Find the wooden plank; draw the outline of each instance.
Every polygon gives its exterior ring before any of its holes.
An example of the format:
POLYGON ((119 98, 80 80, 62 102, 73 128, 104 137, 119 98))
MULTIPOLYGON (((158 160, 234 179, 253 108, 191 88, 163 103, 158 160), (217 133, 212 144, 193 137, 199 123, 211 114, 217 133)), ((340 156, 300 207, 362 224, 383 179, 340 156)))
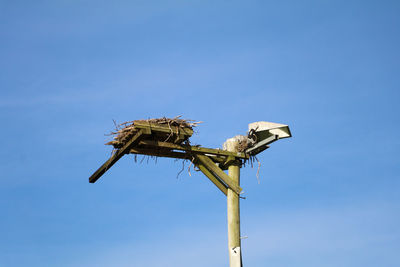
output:
POLYGON ((144 130, 139 130, 127 143, 112 156, 98 169, 90 176, 89 181, 90 183, 94 183, 110 168, 125 154, 129 152, 130 148, 138 143, 139 143, 140 139, 144 136, 143 131, 144 130))
POLYGON ((183 134, 179 134, 179 136, 178 134, 173 142, 176 143, 181 143, 185 140, 189 138, 190 136, 185 135, 183 134))
POLYGON ((227 195, 228 190, 226 186, 214 175, 202 164, 200 163, 196 163, 196 166, 202 171, 204 175, 220 189, 223 194, 227 195))
POLYGON ((224 150, 207 148, 194 146, 187 146, 175 144, 167 142, 156 141, 148 140, 144 140, 140 142, 140 145, 168 148, 173 149, 185 151, 188 151, 201 154, 209 154, 223 156, 232 156, 238 158, 248 159, 250 157, 249 156, 243 153, 238 153, 226 151, 224 150))
POLYGON ((175 158, 182 159, 186 159, 191 160, 192 158, 189 154, 180 152, 166 151, 158 151, 154 149, 144 148, 132 148, 129 153, 134 154, 140 154, 152 156, 161 157, 175 158))
POLYGON ((216 175, 219 179, 227 185, 227 186, 238 194, 242 191, 242 188, 241 188, 233 182, 231 178, 212 161, 209 157, 202 155, 196 154, 195 157, 197 159, 210 171, 216 175))
MULTIPOLYGON (((189 153, 183 152, 179 152, 168 150, 169 151, 162 150, 155 148, 148 148, 136 147, 131 149, 129 153, 134 154, 140 154, 152 156, 162 157, 173 158, 186 159, 191 160, 193 159, 193 155, 189 153)), ((209 156, 213 162, 219 163, 221 164, 225 162, 226 160, 224 157, 212 155, 213 156, 209 156)))
POLYGON ((171 133, 171 129, 173 133, 173 134, 177 135, 182 134, 186 136, 192 136, 193 132, 193 130, 189 128, 183 128, 175 126, 162 125, 160 124, 147 122, 143 121, 144 122, 139 122, 135 121, 134 123, 134 127, 139 129, 146 128, 150 128, 152 131, 168 133, 171 133))

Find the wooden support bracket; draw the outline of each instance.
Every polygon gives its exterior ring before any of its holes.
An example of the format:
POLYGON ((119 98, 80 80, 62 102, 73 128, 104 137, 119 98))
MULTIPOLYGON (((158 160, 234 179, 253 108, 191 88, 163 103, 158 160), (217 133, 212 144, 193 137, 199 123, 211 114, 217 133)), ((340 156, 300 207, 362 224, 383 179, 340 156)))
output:
POLYGON ((209 171, 205 165, 201 163, 196 163, 196 165, 205 176, 211 180, 221 191, 223 193, 226 195, 228 190, 225 184, 220 181, 213 173, 209 171))
POLYGON ((224 162, 219 163, 219 167, 223 170, 227 170, 230 165, 234 165, 241 166, 241 161, 236 159, 236 158, 232 156, 228 156, 224 162))
POLYGON ((131 147, 137 144, 145 134, 146 136, 152 132, 149 130, 140 129, 127 143, 112 156, 98 169, 90 176, 89 181, 90 183, 94 183, 110 168, 125 154, 129 153, 131 147))
POLYGON ((178 139, 183 140, 191 136, 193 132, 191 129, 172 127, 145 122, 135 122, 135 126, 138 130, 136 134, 120 149, 112 156, 95 172, 89 178, 89 183, 94 183, 110 168, 124 155, 129 153, 163 157, 178 158, 182 159, 195 160, 195 165, 226 195, 229 188, 238 194, 243 190, 237 185, 231 181, 230 177, 219 167, 215 164, 217 163, 223 168, 241 161, 241 159, 249 159, 248 155, 244 153, 237 153, 224 150, 207 148, 196 146, 184 145, 154 140, 154 137, 161 133, 169 133, 173 132, 178 139), (152 138, 147 137, 152 136, 152 138))
POLYGON ((207 170, 214 174, 215 176, 229 188, 231 189, 239 195, 242 190, 242 188, 236 185, 227 174, 214 163, 208 156, 197 154, 193 156, 202 164, 207 168, 207 170))
POLYGON ((229 151, 217 149, 207 148, 196 146, 180 145, 167 142, 156 141, 148 140, 144 140, 140 142, 140 145, 147 146, 158 147, 174 149, 179 150, 186 151, 199 154, 208 154, 227 157, 230 156, 237 158, 246 159, 250 158, 247 154, 241 153, 229 152, 229 151))

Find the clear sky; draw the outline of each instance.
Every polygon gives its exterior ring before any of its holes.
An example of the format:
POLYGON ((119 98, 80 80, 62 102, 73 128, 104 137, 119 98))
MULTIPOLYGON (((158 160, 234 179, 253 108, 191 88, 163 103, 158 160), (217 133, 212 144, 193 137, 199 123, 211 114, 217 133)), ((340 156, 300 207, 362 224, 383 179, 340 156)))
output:
POLYGON ((244 266, 351 267, 400 267, 400 176, 399 106, 400 64, 400 5, 398 1, 101 1, 36 1, 0 0, 0 171, 0 266, 145 266, 168 267, 228 266, 226 215, 226 198, 202 175, 192 170, 190 177, 186 170, 176 178, 183 164, 167 158, 134 163, 133 155, 124 157, 95 184, 88 184, 88 176, 110 156, 111 148, 103 145, 110 138, 104 135, 113 129, 113 119, 119 122, 138 119, 178 115, 203 122, 191 142, 208 147, 220 147, 227 138, 246 133, 248 123, 262 120, 289 124, 294 137, 276 142, 258 158, 262 163, 258 185, 255 168, 248 167, 242 170, 242 183, 247 199, 241 201, 242 235, 249 237, 242 241, 244 266))

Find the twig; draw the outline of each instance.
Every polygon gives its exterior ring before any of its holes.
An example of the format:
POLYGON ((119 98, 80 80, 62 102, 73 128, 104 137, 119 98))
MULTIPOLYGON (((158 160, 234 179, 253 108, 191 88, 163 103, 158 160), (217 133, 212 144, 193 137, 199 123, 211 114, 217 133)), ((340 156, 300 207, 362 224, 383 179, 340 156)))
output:
POLYGON ((260 184, 259 173, 261 165, 261 164, 257 157, 255 156, 253 157, 257 160, 258 164, 258 167, 256 175, 258 182, 258 184, 260 184))
POLYGON ((189 176, 191 176, 190 169, 193 163, 194 159, 194 158, 193 156, 190 164, 188 168, 188 172, 189 176))
POLYGON ((183 171, 184 169, 184 166, 185 160, 182 160, 182 168, 178 173, 176 177, 177 180, 179 176, 183 171))

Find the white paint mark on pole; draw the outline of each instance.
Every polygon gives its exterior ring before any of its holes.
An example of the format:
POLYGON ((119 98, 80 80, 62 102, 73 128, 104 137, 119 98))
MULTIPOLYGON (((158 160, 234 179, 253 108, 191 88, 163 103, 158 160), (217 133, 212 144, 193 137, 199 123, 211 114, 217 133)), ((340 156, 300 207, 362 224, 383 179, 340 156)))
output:
POLYGON ((233 247, 235 248, 231 248, 230 251, 231 267, 241 267, 241 248, 239 247, 233 247))

